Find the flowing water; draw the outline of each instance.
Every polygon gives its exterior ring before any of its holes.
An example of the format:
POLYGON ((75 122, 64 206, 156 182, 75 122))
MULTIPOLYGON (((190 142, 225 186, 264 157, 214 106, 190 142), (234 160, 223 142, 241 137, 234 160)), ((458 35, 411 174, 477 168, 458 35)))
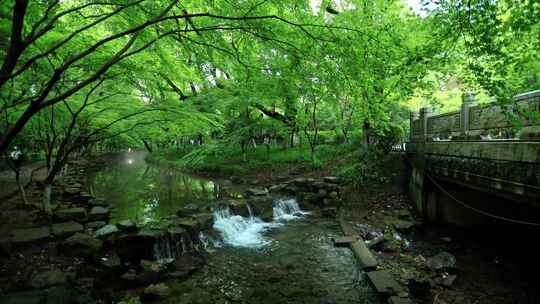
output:
MULTIPOLYGON (((213 213, 214 219, 213 233, 201 233, 200 238, 208 253, 205 266, 187 279, 167 282, 173 291, 170 297, 160 300, 160 303, 304 303, 379 303, 359 268, 351 251, 347 248, 334 248, 331 239, 340 235, 340 229, 336 221, 319 217, 302 210, 294 199, 275 199, 273 207, 273 222, 265 222, 255 216, 248 204, 249 216, 244 217, 234 214, 226 207, 215 208, 213 213)), ((173 214, 185 204, 210 201, 238 193, 239 189, 225 183, 192 176, 178 171, 151 166, 144 162, 144 153, 127 153, 112 166, 91 176, 92 191, 97 195, 105 198, 114 204, 113 220, 118 221, 129 218, 134 219, 141 223, 155 221, 173 214)), ((157 259, 177 256, 185 252, 187 240, 165 239, 154 250, 157 259)))

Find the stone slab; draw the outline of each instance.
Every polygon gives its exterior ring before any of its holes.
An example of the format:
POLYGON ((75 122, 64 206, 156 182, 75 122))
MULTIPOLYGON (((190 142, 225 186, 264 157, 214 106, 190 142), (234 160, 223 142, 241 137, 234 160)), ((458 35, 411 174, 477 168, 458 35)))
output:
POLYGON ((85 228, 80 224, 74 221, 70 221, 68 222, 53 224, 52 227, 52 232, 56 237, 65 238, 63 237, 68 237, 78 232, 82 232, 85 228))
POLYGON ((394 295, 403 290, 403 287, 398 284, 394 279, 392 275, 387 271, 373 271, 367 273, 367 277, 377 292, 378 293, 385 296, 389 296, 394 295))
POLYGON ((354 252, 360 263, 362 269, 366 271, 367 270, 371 270, 376 268, 378 264, 378 263, 371 253, 369 249, 363 240, 360 239, 356 241, 351 243, 351 248, 353 252, 354 252))
POLYGON ((50 237, 51 232, 49 227, 43 226, 45 227, 30 228, 20 229, 16 229, 12 231, 12 242, 15 244, 22 244, 46 240, 50 237))
POLYGON ((66 220, 85 221, 87 220, 87 214, 85 209, 84 208, 76 207, 77 208, 62 209, 57 211, 56 214, 57 217, 62 220, 66 220))
POLYGON ((110 212, 108 208, 103 207, 99 206, 96 206, 92 208, 89 214, 89 219, 92 221, 107 220, 110 216, 110 212))
POLYGON ((402 298, 397 296, 393 296, 389 298, 387 303, 390 304, 413 304, 414 302, 409 298, 402 298))
POLYGON ((346 236, 342 237, 332 238, 333 243, 335 247, 345 247, 350 246, 351 243, 355 241, 356 241, 356 239, 350 236, 346 236))

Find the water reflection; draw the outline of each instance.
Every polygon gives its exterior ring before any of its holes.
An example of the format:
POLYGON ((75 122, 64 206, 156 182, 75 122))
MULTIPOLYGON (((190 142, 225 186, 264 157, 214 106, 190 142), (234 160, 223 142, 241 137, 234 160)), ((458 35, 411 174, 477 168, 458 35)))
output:
POLYGON ((126 219, 132 219, 141 223, 155 221, 175 213, 183 206, 190 203, 198 203, 223 198, 229 195, 219 182, 187 174, 175 169, 158 167, 144 162, 145 152, 132 151, 123 154, 111 161, 111 165, 91 175, 89 182, 92 194, 106 199, 115 207, 112 211, 112 221, 116 222, 126 219))

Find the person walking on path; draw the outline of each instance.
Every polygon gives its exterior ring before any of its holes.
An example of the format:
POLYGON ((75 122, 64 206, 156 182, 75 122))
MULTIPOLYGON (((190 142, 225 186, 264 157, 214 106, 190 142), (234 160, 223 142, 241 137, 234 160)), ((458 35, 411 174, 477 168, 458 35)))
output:
POLYGON ((15 176, 16 182, 20 192, 21 192, 22 198, 25 204, 28 204, 26 197, 24 186, 21 184, 20 179, 20 173, 23 161, 24 161, 24 155, 22 151, 16 146, 14 146, 13 150, 10 152, 9 157, 12 166, 11 166, 15 173, 15 176))

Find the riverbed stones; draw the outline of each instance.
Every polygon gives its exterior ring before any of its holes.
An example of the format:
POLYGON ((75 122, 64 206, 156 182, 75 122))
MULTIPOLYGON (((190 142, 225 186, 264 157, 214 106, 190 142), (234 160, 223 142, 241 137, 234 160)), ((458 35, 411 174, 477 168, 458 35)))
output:
POLYGON ((260 216, 264 214, 269 211, 271 212, 273 208, 273 199, 272 197, 267 195, 268 196, 257 196, 251 197, 249 198, 247 203, 251 206, 255 215, 260 216))
POLYGON ((109 209, 101 206, 96 206, 92 208, 89 214, 89 219, 93 221, 102 220, 108 220, 110 216, 110 212, 109 209))
POLYGON ((206 230, 212 228, 214 221, 213 214, 211 213, 201 213, 191 216, 197 221, 199 229, 204 230, 206 230))
POLYGON ((177 212, 177 214, 179 217, 190 216, 197 213, 199 209, 199 207, 198 205, 194 203, 190 203, 190 204, 185 205, 182 209, 177 212))
POLYGON ((69 221, 69 222, 58 223, 52 225, 52 233, 53 233, 55 237, 62 238, 68 237, 78 232, 83 232, 84 228, 81 224, 73 221, 69 221))
POLYGON ((108 207, 109 204, 103 199, 99 198, 91 198, 88 202, 89 205, 93 206, 97 206, 108 207))
POLYGON ((250 216, 249 211, 247 204, 247 202, 243 201, 231 201, 228 206, 235 215, 239 215, 243 217, 248 217, 250 216))
POLYGON ((137 274, 135 281, 141 284, 146 284, 155 283, 161 281, 164 274, 167 269, 167 265, 156 261, 141 260, 140 264, 142 271, 137 274))
POLYGON ((90 222, 85 225, 87 229, 98 229, 106 225, 108 223, 104 221, 92 221, 94 222, 90 222))
POLYGON ((51 234, 50 228, 46 226, 41 227, 33 228, 16 229, 12 231, 12 244, 23 244, 41 241, 47 240, 50 238, 51 234))
POLYGON ((187 276, 191 274, 200 268, 204 265, 204 260, 199 257, 191 255, 183 255, 176 258, 176 259, 172 265, 173 271, 170 275, 173 277, 178 278, 187 276))
MULTIPOLYGON (((79 187, 72 186, 65 188, 64 193, 68 194, 69 195, 75 195, 80 193, 81 192, 81 188, 79 187)), ((80 185, 79 183, 78 185, 80 185)))
POLYGON ((271 185, 268 189, 269 193, 278 193, 283 191, 287 186, 286 184, 277 184, 275 185, 271 185))
POLYGON ((332 176, 327 176, 323 178, 324 182, 332 184, 338 184, 342 183, 342 179, 338 177, 332 176))
POLYGON ((119 269, 121 266, 121 261, 116 251, 112 250, 108 250, 108 251, 102 254, 98 257, 98 263, 102 266, 109 269, 119 269))
POLYGON ((47 271, 36 273, 32 276, 30 280, 30 284, 33 288, 40 289, 52 286, 58 285, 65 284, 67 280, 65 274, 60 270, 56 269, 52 269, 47 271))
POLYGON ((59 244, 59 252, 65 255, 79 257, 88 257, 92 256, 96 253, 101 249, 103 245, 102 241, 95 238, 90 235, 82 233, 75 233, 74 235, 59 244))
POLYGON ((115 224, 108 224, 99 229, 94 232, 94 236, 98 238, 105 238, 118 232, 119 232, 119 230, 115 224))
POLYGON ((265 196, 268 194, 268 190, 266 189, 250 188, 246 190, 246 195, 249 196, 265 196))
POLYGON ((294 179, 290 182, 300 190, 306 192, 312 191, 314 188, 313 183, 317 182, 316 181, 315 179, 311 178, 296 178, 294 179))
POLYGON ((136 231, 137 229, 136 223, 133 221, 129 219, 121 221, 120 222, 116 224, 118 228, 123 231, 136 231))
POLYGON ((456 261, 455 257, 451 254, 447 252, 444 251, 434 256, 429 259, 429 267, 433 270, 437 272, 455 271, 456 267, 456 261))
POLYGON ((70 208, 58 210, 56 212, 56 217, 61 220, 65 221, 69 221, 71 220, 79 222, 86 222, 88 217, 87 218, 87 213, 85 209, 80 207, 76 207, 74 208, 70 208))

